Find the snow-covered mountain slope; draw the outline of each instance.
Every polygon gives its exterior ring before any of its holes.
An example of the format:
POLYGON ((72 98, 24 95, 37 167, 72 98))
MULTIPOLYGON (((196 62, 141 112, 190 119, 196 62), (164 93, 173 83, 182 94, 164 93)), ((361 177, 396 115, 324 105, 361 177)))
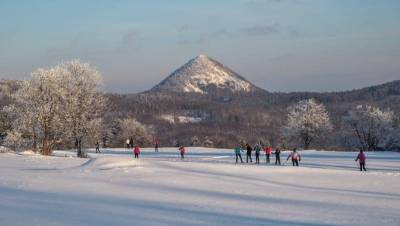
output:
POLYGON ((151 89, 154 91, 164 91, 201 93, 203 94, 207 93, 213 88, 229 90, 233 92, 249 92, 256 91, 258 88, 242 77, 230 69, 218 62, 204 55, 199 55, 178 69, 157 85, 151 89))

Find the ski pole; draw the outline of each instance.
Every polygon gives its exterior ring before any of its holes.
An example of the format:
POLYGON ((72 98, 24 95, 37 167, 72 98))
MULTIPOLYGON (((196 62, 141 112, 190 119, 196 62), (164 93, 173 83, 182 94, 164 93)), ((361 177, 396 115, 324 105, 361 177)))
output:
POLYGON ((283 164, 284 167, 288 161, 287 159, 283 164))

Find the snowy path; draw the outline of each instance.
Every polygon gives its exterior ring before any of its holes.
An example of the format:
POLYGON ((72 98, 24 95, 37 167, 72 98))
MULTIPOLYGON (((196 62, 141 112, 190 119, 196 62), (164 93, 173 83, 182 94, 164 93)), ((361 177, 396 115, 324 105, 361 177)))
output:
MULTIPOLYGON (((369 153, 367 165, 370 171, 363 173, 358 172, 354 160, 355 153, 303 151, 302 167, 259 165, 233 165, 232 151, 200 148, 190 148, 186 161, 179 161, 177 151, 172 147, 155 154, 150 148, 145 150, 140 160, 132 159, 131 152, 124 149, 112 149, 100 154, 90 153, 92 159, 85 159, 58 157, 48 157, 33 155, 0 154, 0 225, 249 225, 400 225, 400 153, 369 153)), ((69 156, 75 153, 67 151, 57 151, 56 156, 69 156)))

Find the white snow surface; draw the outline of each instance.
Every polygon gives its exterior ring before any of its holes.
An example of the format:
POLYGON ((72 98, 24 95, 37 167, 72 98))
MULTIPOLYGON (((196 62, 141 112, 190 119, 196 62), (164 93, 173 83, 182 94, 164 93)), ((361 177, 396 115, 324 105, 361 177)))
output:
POLYGON ((174 72, 159 84, 152 89, 155 90, 169 90, 177 92, 192 92, 206 94, 208 87, 213 85, 218 88, 223 88, 228 89, 234 92, 239 91, 246 92, 250 92, 255 89, 252 84, 228 68, 214 60, 204 55, 199 55, 174 72))
MULTIPOLYGON (((177 148, 161 148, 157 154, 153 149, 143 149, 140 160, 133 159, 131 150, 123 149, 108 149, 97 155, 90 150, 90 159, 76 159, 74 151, 56 151, 54 156, 42 156, 29 152, 19 153, 0 153, 0 225, 27 225, 31 226, 64 225, 203 225, 372 225, 400 225, 400 153, 388 152, 367 153, 367 172, 360 173, 354 160, 357 153, 349 152, 307 151, 301 152, 303 158, 300 167, 267 165, 262 155, 262 165, 248 164, 235 164, 232 150, 189 147, 185 160, 179 160, 177 148)), ((288 153, 284 152, 282 156, 283 163, 288 153)))
POLYGON ((175 124, 175 121, 179 122, 177 123, 199 123, 203 121, 204 120, 200 117, 183 116, 183 115, 175 117, 178 119, 176 120, 175 119, 174 115, 168 114, 163 114, 162 116, 161 114, 161 119, 162 119, 170 123, 171 124, 175 124))

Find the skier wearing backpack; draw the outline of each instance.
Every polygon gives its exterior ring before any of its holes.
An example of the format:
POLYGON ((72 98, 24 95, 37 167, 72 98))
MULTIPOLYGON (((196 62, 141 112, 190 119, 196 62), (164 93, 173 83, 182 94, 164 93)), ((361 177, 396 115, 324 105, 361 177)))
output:
POLYGON ((364 171, 362 170, 366 171, 366 166, 365 168, 366 160, 366 156, 363 150, 364 149, 360 149, 359 154, 358 154, 356 159, 355 160, 356 162, 359 161, 360 169, 360 171, 364 171))
POLYGON ((270 146, 266 146, 265 148, 266 158, 266 163, 270 163, 270 156, 272 152, 272 148, 270 146))
POLYGON ((247 150, 246 155, 246 163, 248 163, 249 158, 251 163, 252 163, 252 158, 251 154, 253 149, 252 148, 247 142, 246 147, 246 152, 247 150))
POLYGON ((256 144, 254 147, 255 154, 256 158, 256 164, 259 164, 260 162, 260 153, 261 149, 259 145, 260 144, 256 144))
POLYGON ((300 160, 301 162, 301 157, 299 153, 297 152, 296 148, 294 148, 291 154, 290 154, 287 159, 288 161, 291 157, 292 163, 293 166, 297 166, 298 168, 299 164, 300 160))
POLYGON ((275 165, 279 165, 277 164, 281 165, 281 161, 280 157, 281 151, 279 147, 278 147, 275 152, 275 159, 276 157, 275 165))
POLYGON ((134 150, 133 149, 134 155, 135 157, 133 158, 139 158, 140 150, 139 146, 137 145, 135 145, 134 150))
POLYGON ((236 156, 236 165, 238 162, 239 157, 242 164, 243 162, 241 154, 242 148, 240 144, 237 144, 235 148, 234 147, 234 151, 236 156))
POLYGON ((184 159, 184 156, 186 151, 184 147, 185 146, 180 146, 179 149, 181 157, 181 159, 184 159))

